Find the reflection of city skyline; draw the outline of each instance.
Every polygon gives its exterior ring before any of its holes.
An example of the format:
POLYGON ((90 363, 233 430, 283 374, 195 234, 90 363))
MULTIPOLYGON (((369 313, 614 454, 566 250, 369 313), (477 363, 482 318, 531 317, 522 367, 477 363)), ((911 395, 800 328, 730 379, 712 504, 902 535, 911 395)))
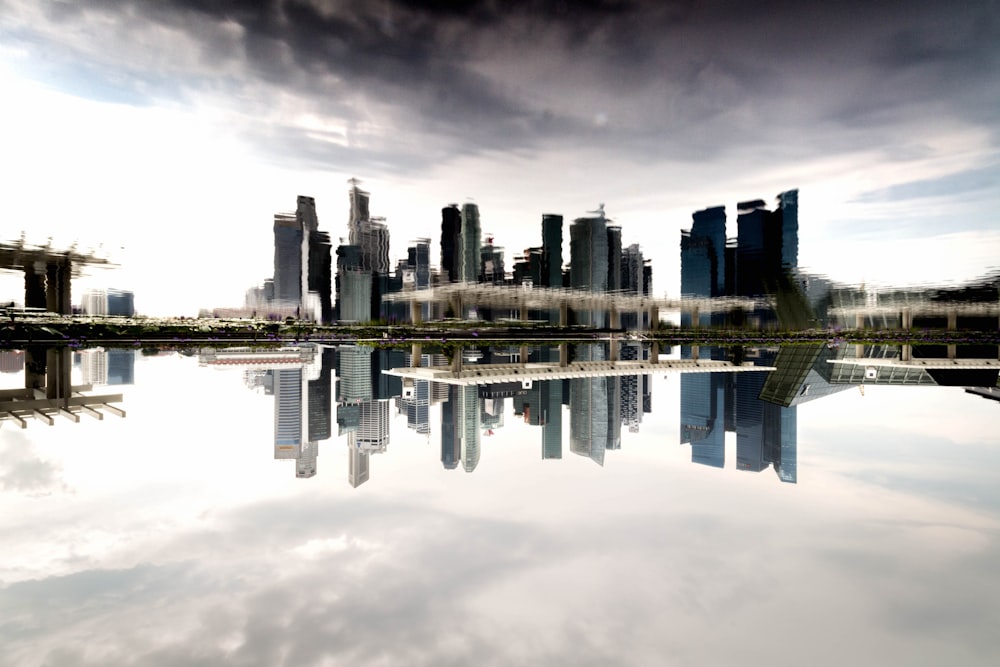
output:
MULTIPOLYGON (((681 348, 679 357, 649 367, 651 348, 635 340, 620 344, 618 361, 612 361, 609 341, 572 345, 564 378, 535 379, 560 363, 560 350, 542 347, 468 349, 452 353, 451 359, 440 353, 407 353, 357 344, 326 348, 307 345, 252 353, 281 367, 261 368, 259 363, 244 373, 248 384, 275 396, 275 459, 295 459, 297 477, 314 477, 321 441, 338 438, 348 448, 345 474, 353 487, 371 480, 373 455, 388 454, 392 417, 405 421, 406 427, 439 446, 441 467, 473 472, 487 461, 490 437, 517 421, 536 428, 540 459, 563 459, 565 434, 569 451, 603 466, 641 430, 642 416, 652 410, 651 373, 680 373, 679 443, 691 445, 691 462, 717 468, 726 467, 726 432, 735 435, 735 470, 759 472, 771 467, 782 482, 798 482, 797 405, 866 383, 921 386, 951 384, 970 375, 951 378, 934 368, 915 370, 891 363, 899 360, 898 346, 813 345, 778 348, 681 348), (503 373, 523 368, 523 380, 511 381, 503 373), (490 381, 461 384, 469 376, 490 376, 490 381), (881 364, 874 372, 864 365, 872 359, 881 364), (419 379, 418 372, 438 380, 419 379), (456 355, 463 360, 456 372, 456 355)), ((997 384, 996 367, 988 379, 997 384)))

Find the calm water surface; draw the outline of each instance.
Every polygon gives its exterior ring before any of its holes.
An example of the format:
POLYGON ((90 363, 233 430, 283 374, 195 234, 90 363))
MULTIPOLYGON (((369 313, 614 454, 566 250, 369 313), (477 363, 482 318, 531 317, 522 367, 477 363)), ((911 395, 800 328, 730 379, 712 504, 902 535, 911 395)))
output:
MULTIPOLYGON (((397 400, 403 384, 371 369, 371 354, 345 347, 299 364, 215 365, 204 356, 134 354, 132 370, 83 356, 73 378, 124 383, 94 390, 122 394, 127 417, 29 423, 23 431, 8 420, 0 430, 0 665, 664 664, 998 664, 1000 614, 1000 403, 967 392, 960 386, 825 385, 814 378, 797 386, 796 408, 758 402, 765 372, 579 379, 564 397, 562 383, 496 387, 492 399, 463 388, 417 383, 397 400)), ((0 375, 5 387, 23 386, 23 372, 0 375)), ((676 350, 663 360, 691 358, 691 350, 676 350)))

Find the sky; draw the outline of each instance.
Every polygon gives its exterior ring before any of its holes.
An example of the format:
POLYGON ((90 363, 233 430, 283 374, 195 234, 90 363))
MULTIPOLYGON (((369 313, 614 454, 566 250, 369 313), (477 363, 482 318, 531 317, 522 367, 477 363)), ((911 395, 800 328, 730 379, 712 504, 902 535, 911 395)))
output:
MULTIPOLYGON (((800 266, 844 282, 878 284, 960 281, 986 274, 1000 255, 1000 6, 995 0, 807 3, 776 0, 739 4, 717 1, 454 2, 395 0, 361 2, 285 1, 44 2, 0 0, 0 126, 1 238, 95 247, 122 266, 116 272, 97 272, 76 285, 133 288, 138 310, 152 314, 193 314, 200 307, 242 304, 243 291, 273 274, 273 213, 294 209, 297 194, 315 196, 321 228, 346 237, 348 178, 357 177, 371 194, 371 211, 388 219, 393 264, 414 238, 431 237, 436 263, 442 206, 472 200, 479 205, 484 230, 512 256, 539 242, 541 213, 560 213, 569 221, 602 204, 623 229, 623 243, 639 243, 654 264, 654 292, 676 296, 679 285, 679 236, 696 209, 725 204, 733 236, 737 202, 800 189, 800 266)), ((0 278, 0 295, 17 297, 18 280, 0 278)))

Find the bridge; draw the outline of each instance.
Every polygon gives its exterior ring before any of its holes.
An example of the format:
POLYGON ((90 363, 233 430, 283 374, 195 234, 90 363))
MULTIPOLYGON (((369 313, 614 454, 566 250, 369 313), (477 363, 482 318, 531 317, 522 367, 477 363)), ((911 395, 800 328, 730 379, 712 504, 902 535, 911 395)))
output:
POLYGON ((688 373, 733 372, 756 372, 777 370, 769 366, 755 366, 751 363, 738 364, 721 360, 675 359, 667 361, 584 361, 567 363, 553 362, 534 362, 518 364, 485 364, 453 365, 449 367, 414 367, 383 370, 384 374, 395 376, 410 380, 424 380, 459 386, 482 385, 497 383, 520 382, 528 384, 536 380, 553 380, 649 374, 661 372, 688 373))
POLYGON ((738 309, 752 310, 771 306, 770 300, 733 297, 667 299, 621 292, 594 292, 582 289, 500 285, 473 283, 453 283, 420 290, 412 290, 384 295, 384 302, 410 302, 412 322, 421 323, 421 306, 426 303, 449 303, 457 314, 466 306, 481 306, 517 310, 521 320, 527 318, 528 310, 559 310, 560 326, 567 326, 569 310, 601 310, 610 312, 610 328, 620 328, 620 313, 649 313, 651 324, 659 320, 659 310, 675 310, 692 313, 696 321, 699 313, 723 312, 738 309))
POLYGON ((25 279, 25 294, 24 305, 26 309, 40 309, 64 315, 72 314, 71 287, 72 277, 79 277, 82 267, 89 265, 113 266, 111 262, 92 253, 78 252, 74 246, 65 250, 55 250, 50 245, 42 246, 28 245, 23 238, 14 242, 0 242, 0 270, 23 272, 25 279))

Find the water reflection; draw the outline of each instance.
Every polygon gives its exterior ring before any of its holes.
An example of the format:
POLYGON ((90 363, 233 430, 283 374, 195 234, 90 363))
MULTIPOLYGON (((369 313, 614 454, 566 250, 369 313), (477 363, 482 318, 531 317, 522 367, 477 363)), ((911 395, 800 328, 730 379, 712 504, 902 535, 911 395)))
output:
MULTIPOLYGON (((866 386, 966 386, 971 397, 996 397, 1000 364, 997 346, 840 345, 835 343, 778 347, 682 347, 678 359, 653 357, 653 345, 618 340, 558 347, 516 346, 470 348, 425 352, 417 345, 411 352, 360 345, 329 347, 307 344, 265 349, 241 348, 200 350, 201 366, 242 369, 245 386, 274 397, 273 458, 295 461, 295 476, 305 479, 317 475, 320 443, 336 436, 347 444, 347 480, 354 488, 371 480, 372 456, 389 452, 391 413, 405 417, 407 429, 431 443, 438 443, 442 468, 473 473, 480 465, 486 440, 513 419, 533 427, 541 460, 562 459, 565 442, 570 452, 603 466, 609 454, 623 448, 623 433, 639 434, 644 414, 653 412, 651 374, 679 375, 679 443, 690 447, 690 462, 719 469, 726 466, 726 433, 735 435, 735 468, 758 473, 771 467, 782 483, 798 482, 798 406, 853 388, 863 393, 866 386), (432 407, 441 419, 432 425, 432 407)), ((82 353, 83 368, 100 367, 95 356, 82 353)))

